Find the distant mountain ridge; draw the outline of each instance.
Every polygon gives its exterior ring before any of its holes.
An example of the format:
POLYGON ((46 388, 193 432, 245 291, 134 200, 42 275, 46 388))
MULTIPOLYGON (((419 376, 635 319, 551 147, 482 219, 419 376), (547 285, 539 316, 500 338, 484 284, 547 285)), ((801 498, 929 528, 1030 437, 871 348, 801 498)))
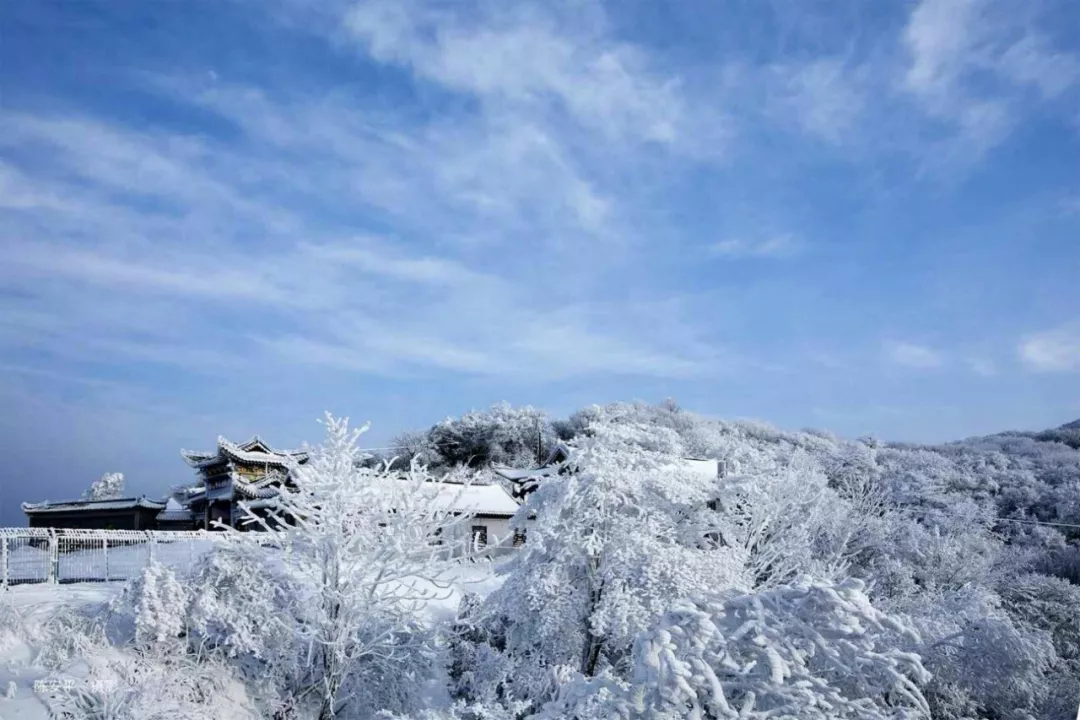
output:
POLYGON ((1056 442, 1064 444, 1074 449, 1080 450, 1080 419, 1058 426, 1060 427, 1033 433, 1024 433, 1023 435, 1038 441, 1049 442, 1056 442))

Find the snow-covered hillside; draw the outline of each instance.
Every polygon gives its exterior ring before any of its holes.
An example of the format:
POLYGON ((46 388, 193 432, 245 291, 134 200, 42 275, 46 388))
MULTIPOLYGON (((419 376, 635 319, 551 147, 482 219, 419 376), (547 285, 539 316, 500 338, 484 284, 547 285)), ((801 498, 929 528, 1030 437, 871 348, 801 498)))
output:
POLYGON ((45 588, 17 586, 0 605, 0 642, 15 686, 0 713, 41 707, 31 694, 33 680, 58 672, 57 701, 69 707, 110 708, 108 718, 156 717, 395 718, 482 720, 521 718, 999 718, 1006 720, 1074 718, 1080 698, 1080 457, 1075 428, 998 435, 934 447, 837 438, 821 432, 783 432, 764 425, 709 420, 667 404, 590 407, 563 421, 549 421, 539 411, 502 406, 409 435, 416 454, 438 473, 480 459, 474 480, 485 481, 488 461, 525 468, 535 463, 537 425, 544 445, 565 441, 573 453, 564 473, 544 476, 512 521, 527 542, 500 566, 454 560, 455 526, 469 522, 442 509, 422 470, 405 484, 376 468, 358 469, 355 436, 337 421, 285 503, 298 525, 280 528, 273 549, 239 541, 205 554, 188 576, 154 565, 112 598, 67 585, 33 613, 24 612, 45 588), (719 461, 722 477, 688 470, 687 457, 719 461))

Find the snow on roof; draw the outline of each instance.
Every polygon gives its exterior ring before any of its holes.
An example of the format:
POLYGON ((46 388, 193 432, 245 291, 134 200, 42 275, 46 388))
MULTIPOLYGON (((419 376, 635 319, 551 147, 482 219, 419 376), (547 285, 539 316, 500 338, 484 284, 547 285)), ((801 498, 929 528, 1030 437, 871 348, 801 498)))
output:
POLYGON ((156 517, 158 521, 163 521, 176 520, 180 521, 192 519, 194 515, 192 510, 182 508, 178 510, 164 510, 158 513, 156 517))
POLYGON ((523 469, 492 465, 491 469, 494 473, 507 480, 514 481, 520 481, 529 479, 546 477, 557 474, 560 470, 560 466, 554 466, 529 469, 523 469))
POLYGON ((133 509, 137 507, 162 510, 167 504, 142 498, 124 498, 109 500, 71 500, 36 503, 22 503, 23 512, 31 513, 77 511, 114 510, 133 509))
POLYGON ((571 447, 563 441, 559 441, 552 449, 544 463, 544 466, 552 465, 563 461, 569 458, 572 453, 571 447))
POLYGON ((277 507, 280 502, 278 498, 274 497, 275 498, 266 498, 247 501, 241 501, 243 507, 248 509, 273 508, 277 507))
POLYGON ((434 502, 440 509, 494 516, 512 516, 519 508, 518 504, 500 485, 460 485, 449 483, 432 483, 437 485, 437 495, 434 502))
POLYGON ((242 483, 234 483, 233 488, 239 495, 250 498, 259 498, 263 499, 275 497, 280 494, 278 489, 274 487, 261 486, 240 482, 242 483))
POLYGON ((218 447, 217 452, 205 452, 181 450, 181 455, 190 466, 197 468, 218 463, 223 455, 242 462, 255 464, 286 465, 289 460, 303 462, 308 459, 308 453, 303 450, 276 450, 256 436, 243 443, 234 443, 219 435, 217 443, 218 447))
MULTIPOLYGON (((302 451, 276 451, 269 448, 265 450, 248 450, 241 446, 231 443, 223 438, 219 438, 219 446, 224 453, 240 461, 258 464, 265 464, 284 465, 290 460, 301 462, 307 459, 307 453, 302 451)), ((244 446, 251 446, 250 442, 244 446)))

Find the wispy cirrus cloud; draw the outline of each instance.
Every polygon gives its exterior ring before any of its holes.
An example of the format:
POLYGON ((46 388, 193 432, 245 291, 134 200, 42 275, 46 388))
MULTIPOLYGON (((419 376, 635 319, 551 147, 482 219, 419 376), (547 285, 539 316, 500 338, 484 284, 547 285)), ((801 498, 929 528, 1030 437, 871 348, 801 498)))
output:
POLYGON ((803 251, 803 246, 789 234, 780 234, 761 240, 749 240, 742 238, 733 238, 720 241, 712 245, 709 249, 714 256, 734 259, 741 258, 780 259, 793 257, 803 251))
MULTIPOLYGON (((927 236, 972 225, 979 242, 957 250, 971 283, 994 284, 992 244, 1007 244, 992 201, 962 186, 1017 130, 1060 110, 1076 124, 1075 47, 1037 3, 1004 13, 996 0, 898 6, 757 4, 667 8, 662 28, 649 5, 583 1, 446 3, 274 0, 260 13, 236 13, 213 4, 155 10, 170 21, 119 29, 109 16, 77 37, 65 34, 65 3, 23 4, 17 9, 57 60, 7 82, 0 137, 0 354, 26 402, 52 410, 79 407, 77 386, 98 388, 87 416, 99 417, 117 386, 148 405, 171 393, 186 412, 269 416, 281 393, 294 392, 293 403, 338 404, 342 385, 412 397, 412 406, 444 392, 403 426, 476 402, 474 388, 502 397, 508 387, 529 388, 528 403, 575 388, 583 402, 641 393, 676 394, 676 383, 737 374, 747 390, 701 402, 746 402, 746 411, 774 417, 773 398, 789 394, 776 419, 799 405, 863 406, 885 366, 1008 375, 1013 368, 995 353, 1000 327, 982 327, 980 302, 957 289, 944 313, 926 297, 923 274, 941 255, 927 236), (934 347, 903 341, 882 349, 877 318, 888 316, 896 338, 949 338, 934 347), (943 190, 919 172, 939 161, 960 181, 943 190), (72 64, 69 42, 93 68, 72 64), (93 97, 70 89, 99 81, 93 97)), ((1032 168, 1055 153, 1033 145, 1000 155, 998 172, 1012 176, 1015 160, 1030 153, 1032 168)), ((1033 337, 1035 365, 1062 365, 1061 353, 1033 337)), ((1029 169, 1017 187, 1063 176, 1029 169)), ((1072 258, 1048 238, 1037 257, 1072 258)), ((1076 191, 1071 185, 1039 190, 1054 199, 1076 191)), ((1040 283, 1050 306, 1061 284, 1040 283)), ((1034 278, 1036 269, 1016 267, 1016 278, 1034 278)))
POLYGON ((967 359, 967 364, 975 374, 985 378, 997 376, 999 371, 997 363, 989 359, 982 357, 973 357, 967 359))
POLYGON ((1029 369, 1039 372, 1069 372, 1080 371, 1080 323, 1067 323, 1059 327, 1031 334, 1022 340, 1018 348, 1019 356, 1029 369))
POLYGON ((451 6, 436 8, 416 2, 379 2, 357 4, 344 14, 343 27, 378 61, 405 66, 421 78, 480 98, 489 109, 540 112, 547 121, 557 121, 560 114, 613 141, 652 142, 711 154, 716 149, 700 142, 704 109, 681 91, 679 80, 652 68, 648 55, 632 45, 607 38, 600 15, 587 4, 563 19, 530 5, 487 7, 478 12, 451 6))
POLYGON ((569 272, 551 279, 548 287, 585 312, 566 313, 552 295, 522 292, 522 275, 534 260, 570 238, 603 239, 608 232, 609 205, 572 160, 556 129, 512 122, 493 132, 489 115, 454 124, 437 121, 406 126, 340 98, 275 97, 263 90, 201 78, 149 78, 148 87, 229 120, 243 132, 239 137, 189 136, 161 130, 143 131, 89 117, 10 116, 4 144, 49 153, 50 166, 3 165, 4 205, 14 211, 2 252, 4 287, 23 296, 24 314, 12 313, 3 327, 8 341, 43 352, 118 354, 133 360, 190 365, 227 372, 257 349, 284 364, 328 365, 385 374, 449 371, 478 375, 557 378, 600 372, 678 376, 715 370, 707 348, 664 344, 678 323, 649 338, 587 310, 594 302, 575 287, 569 272), (311 212, 314 199, 333 216, 364 207, 396 224, 394 235, 355 234, 351 221, 326 222, 311 212), (196 344, 227 343, 243 313, 253 310, 265 321, 241 331, 254 342, 225 363, 218 352, 193 353, 190 327, 201 327, 196 344), (490 262, 492 247, 510 248, 509 262, 490 262), (115 305, 137 303, 138 313, 113 313, 115 305), (555 332, 561 346, 536 341, 555 332))
POLYGON ((891 341, 884 344, 884 356, 887 362, 896 366, 920 370, 926 370, 940 368, 945 364, 945 356, 937 350, 928 346, 910 342, 898 341, 891 341))
MULTIPOLYGON (((140 75, 142 90, 223 120, 237 130, 226 137, 133 127, 87 115, 11 115, 4 146, 35 149, 53 158, 49 166, 4 166, 24 192, 9 195, 20 211, 11 231, 28 233, 5 248, 11 260, 2 276, 10 287, 29 296, 39 315, 75 303, 89 316, 64 324, 64 332, 85 332, 89 345, 146 346, 136 357, 198 358, 182 349, 191 339, 175 328, 209 325, 198 342, 226 341, 245 308, 254 309, 267 321, 243 330, 258 351, 285 364, 326 365, 389 374, 448 371, 474 375, 559 378, 602 372, 678 377, 717 370, 718 349, 679 339, 698 335, 681 316, 649 335, 599 309, 604 290, 589 277, 620 261, 638 233, 632 214, 637 185, 649 182, 637 169, 636 147, 649 146, 662 156, 717 154, 705 143, 712 114, 688 101, 675 77, 653 69, 646 52, 609 37, 601 21, 579 25, 573 33, 561 32, 545 10, 436 12, 424 5, 371 3, 338 9, 336 38, 377 64, 401 68, 446 91, 480 100, 434 116, 418 117, 344 93, 237 83, 224 72, 183 76, 140 75), (95 312, 122 296, 141 300, 137 324, 98 321, 95 312), (568 261, 538 292, 530 287, 535 266, 568 261), (142 320, 151 312, 160 312, 161 324, 142 320)), ((61 334, 10 328, 43 351, 61 334)))
POLYGON ((854 63, 844 58, 831 56, 794 64, 778 64, 769 68, 767 80, 770 84, 769 114, 774 122, 796 126, 806 133, 836 145, 850 144, 854 133, 861 131, 870 100, 872 69, 868 63, 854 63))
POLYGON ((1036 17, 1042 5, 1036 2, 1024 7, 993 0, 922 0, 911 13, 902 37, 910 60, 902 79, 902 88, 911 94, 929 116, 948 125, 953 133, 948 155, 959 153, 977 159, 1008 136, 1031 101, 1029 90, 1045 101, 1055 99, 1080 82, 1080 56, 1054 47, 1048 36, 1037 28, 1036 17))

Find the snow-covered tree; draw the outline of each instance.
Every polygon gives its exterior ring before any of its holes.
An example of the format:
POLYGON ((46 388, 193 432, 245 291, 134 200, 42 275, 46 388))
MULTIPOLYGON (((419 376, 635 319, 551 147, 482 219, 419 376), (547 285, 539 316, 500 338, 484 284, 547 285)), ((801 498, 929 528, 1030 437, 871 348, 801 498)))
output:
POLYGON ((1080 587, 1056 577, 1027 573, 1004 579, 1001 584, 1002 606, 1022 630, 1044 631, 1055 646, 1048 681, 1050 691, 1041 697, 1036 717, 1073 717, 1080 694, 1080 587))
POLYGON ((1011 720, 1032 720, 1051 688, 1049 673, 1055 660, 1054 647, 1048 632, 1016 622, 1001 605, 1000 598, 986 587, 973 586, 922 598, 924 605, 921 613, 914 607, 912 621, 923 637, 923 644, 914 647, 933 676, 925 691, 936 718, 959 720, 990 715, 1011 720))
MULTIPOLYGON (((168 717, 216 717, 206 692, 255 698, 253 714, 278 720, 365 717, 429 720, 508 720, 515 718, 845 717, 1028 720, 1073 718, 1080 686, 1080 531, 1080 468, 1076 428, 998 435, 935 446, 843 439, 824 432, 787 432, 763 423, 707 419, 671 403, 594 406, 551 423, 539 410, 500 405, 403 437, 397 475, 361 455, 345 422, 330 420, 327 443, 295 475, 265 533, 242 533, 203 558, 189 578, 152 564, 108 614, 127 630, 88 629, 67 612, 21 636, 46 638, 37 657, 54 669, 90 653, 89 675, 72 686, 75 715, 150 713, 156 696, 168 717), (575 446, 566 474, 545 478, 513 522, 528 540, 503 571, 503 584, 488 597, 468 597, 448 628, 423 610, 446 584, 453 549, 469 535, 434 497, 425 472, 407 461, 432 459, 452 480, 475 480, 486 462, 532 465, 539 424, 545 452, 557 436, 575 446), (728 475, 719 481, 679 471, 678 457, 721 459, 728 475)), ((10 622, 0 597, 0 644, 10 622)))
POLYGON ((447 419, 428 430, 428 439, 447 465, 463 464, 476 468, 492 463, 524 467, 536 465, 539 441, 541 455, 547 453, 557 439, 556 433, 544 411, 527 406, 516 408, 506 403, 499 403, 484 411, 472 411, 459 418, 447 419))
POLYGON ((930 678, 916 655, 897 648, 899 641, 918 642, 918 636, 905 623, 873 609, 859 581, 849 580, 837 585, 805 582, 748 595, 730 591, 677 602, 635 644, 635 667, 631 683, 624 686, 585 681, 570 684, 545 710, 545 717, 632 718, 672 718, 752 720, 781 717, 816 719, 889 720, 929 718, 930 710, 918 687, 930 678))
POLYGON ((502 681, 506 696, 540 703, 551 697, 572 676, 620 675, 629 671, 634 637, 667 608, 672 599, 720 586, 742 583, 742 555, 733 548, 705 548, 700 541, 709 529, 693 521, 715 489, 715 480, 678 472, 671 464, 680 451, 677 436, 621 420, 616 415, 593 423, 576 444, 573 473, 544 482, 528 499, 515 522, 528 533, 526 545, 508 568, 506 581, 475 614, 493 637, 489 643, 499 648, 507 663, 502 681))
POLYGON ((798 576, 807 574, 822 579, 838 579, 846 575, 850 541, 858 529, 861 518, 852 515, 845 504, 828 485, 826 477, 801 453, 795 455, 788 467, 760 475, 732 477, 720 484, 717 494, 717 521, 720 542, 745 551, 748 570, 754 587, 764 588, 787 584, 798 576))
POLYGON ((407 711, 436 672, 440 648, 423 606, 447 590, 451 570, 468 537, 458 529, 467 518, 454 516, 424 471, 415 466, 403 475, 359 466, 358 436, 366 429, 350 430, 346 420, 326 416, 327 439, 306 464, 290 468, 296 486, 283 488, 280 504, 268 520, 249 514, 248 521, 261 527, 262 533, 235 533, 241 547, 212 557, 197 576, 193 620, 204 635, 216 628, 229 653, 263 662, 261 671, 278 684, 277 710, 309 708, 322 720, 340 716, 369 717, 377 709, 407 711))
POLYGON ((125 489, 125 483, 123 473, 105 473, 100 479, 94 482, 86 492, 83 497, 90 500, 108 500, 123 497, 125 489))

